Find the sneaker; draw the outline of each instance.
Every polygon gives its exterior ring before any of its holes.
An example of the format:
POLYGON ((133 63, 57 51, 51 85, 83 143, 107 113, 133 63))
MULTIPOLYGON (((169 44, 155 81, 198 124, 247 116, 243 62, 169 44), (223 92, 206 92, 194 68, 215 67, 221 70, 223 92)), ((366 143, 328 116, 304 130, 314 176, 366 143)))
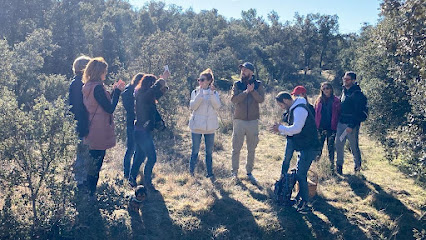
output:
POLYGON ((239 180, 238 177, 238 173, 236 172, 232 172, 231 175, 233 181, 238 181, 239 180))
POLYGON ((257 181, 255 177, 250 173, 248 174, 247 175, 248 178, 252 184, 257 184, 257 181))
POLYGON ((136 179, 131 178, 127 179, 129 180, 129 185, 132 187, 136 187, 138 185, 136 181, 136 179))
POLYGON ((360 173, 361 167, 359 166, 360 167, 355 167, 354 169, 355 175, 361 174, 360 173))
POLYGON ((207 173, 206 178, 209 178, 214 179, 215 178, 214 174, 208 174, 207 173))
POLYGON ((336 170, 339 175, 343 175, 342 172, 342 165, 337 165, 337 166, 336 170))
POLYGON ((298 205, 296 209, 298 212, 302 213, 306 213, 310 211, 310 207, 308 206, 307 202, 302 200, 298 205))

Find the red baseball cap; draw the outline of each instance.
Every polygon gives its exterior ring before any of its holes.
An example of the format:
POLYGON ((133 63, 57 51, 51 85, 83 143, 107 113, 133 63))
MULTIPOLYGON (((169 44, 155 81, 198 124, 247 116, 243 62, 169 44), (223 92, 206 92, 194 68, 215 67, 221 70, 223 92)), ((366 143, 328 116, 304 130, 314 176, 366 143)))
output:
POLYGON ((307 91, 305 87, 301 86, 296 86, 293 90, 291 94, 291 95, 295 95, 306 94, 307 91))

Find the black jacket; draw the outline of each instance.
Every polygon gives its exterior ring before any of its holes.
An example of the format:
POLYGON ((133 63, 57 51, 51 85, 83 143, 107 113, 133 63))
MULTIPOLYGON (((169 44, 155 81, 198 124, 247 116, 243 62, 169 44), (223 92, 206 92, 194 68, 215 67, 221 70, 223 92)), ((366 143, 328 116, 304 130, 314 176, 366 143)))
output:
POLYGON ((121 95, 122 97, 123 106, 126 111, 126 118, 127 126, 131 126, 134 125, 134 121, 136 117, 135 112, 135 104, 134 91, 135 87, 130 84, 128 85, 127 85, 125 89, 121 95))
POLYGON ((86 108, 83 103, 83 99, 82 88, 83 84, 81 75, 75 75, 69 87, 69 103, 71 107, 70 111, 74 114, 74 118, 77 122, 76 130, 80 138, 81 138, 87 135, 89 130, 88 121, 88 112, 86 108))
POLYGON ((157 82, 145 91, 140 89, 135 93, 136 105, 135 109, 136 111, 136 121, 135 126, 136 130, 142 130, 151 131, 155 128, 160 130, 164 129, 164 122, 161 117, 157 109, 156 102, 162 95, 163 93, 161 89, 161 85, 157 82))
POLYGON ((340 123, 348 124, 348 127, 353 128, 360 125, 361 121, 360 122, 360 117, 367 100, 364 94, 362 92, 357 82, 351 88, 347 89, 344 86, 343 89, 341 99, 341 114, 339 120, 340 123))

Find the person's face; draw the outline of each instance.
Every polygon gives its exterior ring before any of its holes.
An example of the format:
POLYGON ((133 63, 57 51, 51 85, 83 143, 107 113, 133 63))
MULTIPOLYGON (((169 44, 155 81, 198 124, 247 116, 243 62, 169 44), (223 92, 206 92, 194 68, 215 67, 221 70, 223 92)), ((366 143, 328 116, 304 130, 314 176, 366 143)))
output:
POLYGON ((209 81, 206 76, 202 75, 198 78, 197 82, 198 81, 200 88, 204 88, 204 89, 208 88, 211 82, 211 80, 209 81))
POLYGON ((145 198, 145 194, 138 194, 136 197, 137 200, 139 201, 143 201, 145 198))
POLYGON ((241 77, 242 79, 246 79, 250 78, 253 74, 253 73, 250 69, 243 67, 241 69, 241 77))
POLYGON ((350 79, 352 78, 346 74, 345 74, 343 78, 342 77, 343 81, 343 86, 347 88, 349 88, 354 84, 354 80, 350 79))
POLYGON ((328 85, 323 85, 321 89, 323 93, 326 97, 330 97, 331 95, 331 87, 328 85))
POLYGON ((291 100, 283 99, 283 102, 281 102, 277 101, 277 103, 281 109, 285 110, 289 110, 292 104, 292 101, 291 100))
POLYGON ((101 76, 101 80, 104 81, 106 80, 106 76, 108 72, 108 69, 105 69, 105 71, 101 76))

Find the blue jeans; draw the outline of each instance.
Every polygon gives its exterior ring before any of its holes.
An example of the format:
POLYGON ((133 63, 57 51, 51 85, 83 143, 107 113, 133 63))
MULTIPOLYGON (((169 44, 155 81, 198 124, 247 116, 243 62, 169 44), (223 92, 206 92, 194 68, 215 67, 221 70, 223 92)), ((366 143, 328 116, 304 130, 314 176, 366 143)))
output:
POLYGON ((298 157, 296 171, 296 178, 299 183, 299 191, 298 195, 301 197, 302 201, 307 201, 309 200, 309 196, 307 178, 307 173, 310 167, 313 160, 314 160, 318 153, 318 151, 314 149, 308 149, 304 150, 301 150, 299 155, 298 157))
POLYGON ((87 181, 87 166, 90 161, 90 159, 89 150, 87 145, 83 144, 83 138, 80 138, 77 146, 77 150, 76 159, 73 168, 74 174, 74 178, 77 183, 77 185, 80 185, 87 181))
POLYGON ((288 137, 286 139, 286 146, 285 150, 283 163, 282 166, 282 170, 281 174, 284 174, 288 172, 289 167, 291 159, 295 150, 293 144, 293 139, 288 137))
POLYGON ((347 127, 349 125, 338 122, 337 129, 335 144, 336 146, 336 165, 342 166, 344 162, 344 148, 346 140, 348 138, 351 150, 354 160, 354 167, 358 169, 361 165, 361 153, 359 147, 359 132, 360 126, 353 128, 353 131, 344 138, 343 141, 340 141, 340 137, 347 127))
POLYGON ((212 166, 212 154, 214 143, 214 133, 210 134, 202 134, 192 133, 192 150, 190 162, 190 173, 193 174, 196 165, 198 160, 198 155, 201 142, 201 136, 204 135, 205 147, 205 159, 207 171, 208 176, 209 176, 213 175, 212 166))
POLYGON ((126 130, 127 136, 127 142, 126 147, 127 147, 123 162, 123 166, 124 176, 126 179, 131 177, 134 179, 136 179, 138 173, 130 175, 131 170, 129 169, 134 168, 138 171, 140 166, 144 160, 137 151, 135 151, 136 147, 135 148, 134 131, 134 126, 132 125, 128 125, 126 130), (132 156, 133 158, 133 165, 131 162, 132 156))
POLYGON ((136 151, 138 154, 136 160, 131 169, 131 177, 136 177, 139 171, 140 164, 147 158, 144 169, 144 181, 145 185, 148 184, 152 184, 152 171, 156 162, 156 153, 154 144, 152 136, 150 131, 142 130, 135 130, 134 135, 136 146, 136 151), (138 167, 136 163, 140 163, 138 167))

